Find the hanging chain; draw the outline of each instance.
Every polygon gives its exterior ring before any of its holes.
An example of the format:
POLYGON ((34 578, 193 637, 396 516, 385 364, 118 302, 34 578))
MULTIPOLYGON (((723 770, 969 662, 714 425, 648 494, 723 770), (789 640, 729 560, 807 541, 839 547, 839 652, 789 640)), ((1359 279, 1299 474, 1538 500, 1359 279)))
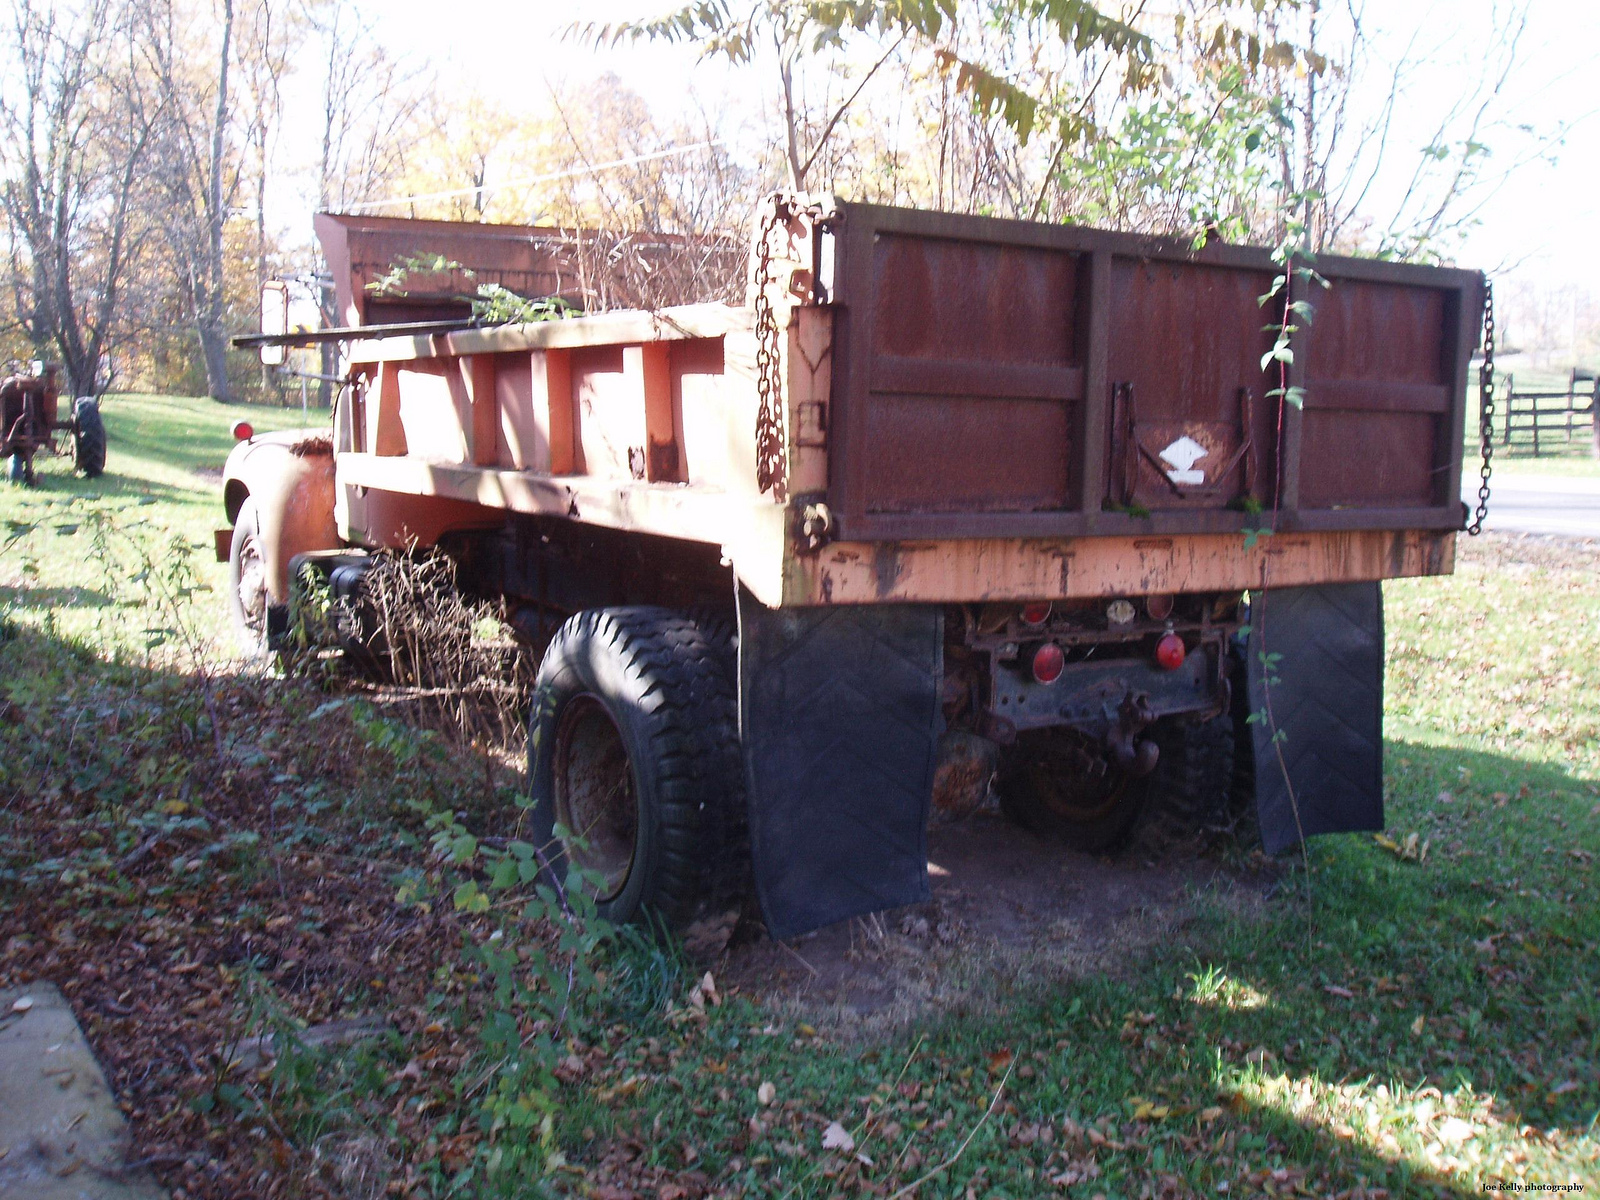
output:
POLYGON ((785 467, 784 425, 782 420, 779 334, 769 291, 771 280, 771 235, 782 219, 781 201, 776 201, 761 221, 755 252, 754 281, 755 287, 756 383, 759 402, 755 430, 757 480, 761 493, 772 490, 783 482, 785 467))
POLYGON ((1488 513, 1493 449, 1493 423, 1495 412, 1494 381, 1495 323, 1492 284, 1486 281, 1483 320, 1483 359, 1480 369, 1480 439, 1481 459, 1478 501, 1473 522, 1465 529, 1470 536, 1480 535, 1488 513))

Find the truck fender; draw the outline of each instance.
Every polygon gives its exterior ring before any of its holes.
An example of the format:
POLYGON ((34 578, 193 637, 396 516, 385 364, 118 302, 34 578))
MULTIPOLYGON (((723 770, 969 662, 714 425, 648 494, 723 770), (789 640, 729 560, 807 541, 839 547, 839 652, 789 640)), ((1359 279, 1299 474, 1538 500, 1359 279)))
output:
POLYGON ((267 589, 271 605, 288 603, 290 562, 298 554, 335 549, 341 545, 335 518, 334 456, 327 437, 299 435, 292 440, 268 435, 237 446, 225 470, 225 496, 230 518, 236 518, 245 497, 250 497, 267 574, 267 589))

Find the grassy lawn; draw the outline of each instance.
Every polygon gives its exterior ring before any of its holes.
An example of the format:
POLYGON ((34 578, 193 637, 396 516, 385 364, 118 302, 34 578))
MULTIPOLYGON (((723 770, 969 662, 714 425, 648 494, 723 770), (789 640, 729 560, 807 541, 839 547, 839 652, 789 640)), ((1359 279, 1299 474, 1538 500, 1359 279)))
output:
MULTIPOLYGON (((52 612, 57 628, 76 635, 120 623, 106 610, 108 555, 93 544, 96 523, 168 542, 176 539, 191 548, 200 586, 219 588, 226 570, 214 561, 212 531, 226 523, 220 500, 220 470, 234 442, 230 430, 234 420, 247 419, 260 429, 300 427, 301 411, 225 404, 202 398, 125 394, 105 397, 102 410, 108 437, 107 468, 102 476, 91 481, 73 472, 70 458, 37 457, 37 488, 0 487, 0 528, 8 538, 25 529, 36 530, 0 554, 0 605, 19 605, 30 613, 52 612)), ((221 603, 209 603, 196 610, 208 635, 222 629, 221 603)), ((311 423, 326 423, 326 415, 312 411, 311 423)))
MULTIPOLYGON (((1519 451, 1507 453, 1497 446, 1493 466, 1495 476, 1550 476, 1585 479, 1600 479, 1600 460, 1581 448, 1556 454, 1543 454, 1537 457, 1530 453, 1519 451)), ((1475 469, 1469 454, 1468 463, 1468 474, 1475 479, 1471 473, 1475 469)), ((1472 447, 1472 453, 1476 454, 1476 447, 1472 447)))
POLYGON ((1600 1186, 1600 658, 1594 653, 1600 550, 1532 540, 1463 538, 1457 575, 1388 585, 1388 836, 1320 839, 1304 867, 1221 848, 1168 935, 1062 984, 1044 944, 1038 971, 989 980, 983 1001, 870 1033, 790 1006, 719 994, 673 949, 574 927, 527 887, 515 845, 497 841, 519 786, 465 747, 401 722, 382 698, 329 678, 282 680, 225 663, 205 642, 222 625, 209 532, 222 519, 215 478, 239 412, 204 401, 122 396, 108 401, 109 473, 91 485, 50 464, 39 491, 0 490, 0 514, 15 536, 0 558, 0 911, 0 984, 50 978, 66 990, 131 1118, 136 1150, 183 1196, 565 1195, 691 1200, 703 1196, 1477 1196, 1505 1182, 1600 1186), (375 1013, 383 1032, 346 1045, 303 1039, 305 1026, 375 1013), (266 1033, 278 1037, 276 1060, 239 1063, 238 1047, 266 1033), (192 549, 193 580, 170 566, 177 543, 192 549))

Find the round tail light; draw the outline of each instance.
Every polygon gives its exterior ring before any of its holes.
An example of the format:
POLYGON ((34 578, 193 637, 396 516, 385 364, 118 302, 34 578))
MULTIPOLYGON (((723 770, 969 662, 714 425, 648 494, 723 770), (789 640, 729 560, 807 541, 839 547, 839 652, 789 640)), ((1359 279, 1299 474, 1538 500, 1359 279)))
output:
POLYGON ((1052 606, 1051 602, 1031 602, 1024 606, 1021 613, 1021 618, 1024 624, 1033 627, 1038 627, 1044 625, 1051 614, 1052 606))
POLYGON ((1065 656, 1060 646, 1052 642, 1046 642, 1038 647, 1034 654, 1032 662, 1032 673, 1038 683, 1047 685, 1056 682, 1062 675, 1065 664, 1065 656))
POLYGON ((233 424, 231 430, 232 434, 237 441, 245 441, 251 439, 254 433, 253 427, 248 421, 240 420, 233 424))
POLYGON ((1186 650, 1182 638, 1175 633, 1169 632, 1161 637, 1156 646, 1156 658, 1158 665, 1167 670, 1175 670, 1182 666, 1186 657, 1186 650))

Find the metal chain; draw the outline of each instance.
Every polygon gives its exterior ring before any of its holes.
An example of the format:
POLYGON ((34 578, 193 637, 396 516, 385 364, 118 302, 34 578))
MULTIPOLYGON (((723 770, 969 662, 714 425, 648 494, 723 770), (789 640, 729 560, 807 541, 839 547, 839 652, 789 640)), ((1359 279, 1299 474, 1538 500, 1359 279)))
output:
POLYGON ((1486 280, 1483 319, 1483 359, 1480 369, 1480 435, 1481 463, 1477 505, 1473 522, 1465 529, 1470 536, 1480 535, 1488 513, 1493 450, 1493 423, 1495 411, 1494 381, 1495 325, 1492 285, 1486 280))
POLYGON ((773 491, 784 479, 785 459, 784 432, 782 419, 779 334, 769 291, 771 280, 771 235, 781 221, 780 201, 775 201, 771 210, 763 217, 755 249, 756 257, 754 272, 755 294, 756 376, 758 407, 755 432, 757 480, 761 492, 773 491))

